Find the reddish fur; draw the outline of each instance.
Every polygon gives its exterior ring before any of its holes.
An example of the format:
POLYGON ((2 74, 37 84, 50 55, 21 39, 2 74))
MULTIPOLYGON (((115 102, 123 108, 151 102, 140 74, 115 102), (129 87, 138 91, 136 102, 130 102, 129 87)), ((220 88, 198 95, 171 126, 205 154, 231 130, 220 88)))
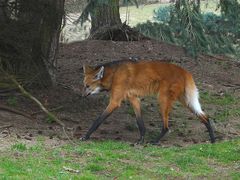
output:
POLYGON ((191 74, 182 68, 173 64, 169 64, 156 61, 140 61, 138 62, 130 61, 119 62, 107 64, 95 68, 86 66, 84 66, 84 95, 94 94, 99 92, 103 89, 110 91, 110 101, 108 106, 102 114, 94 122, 82 140, 87 140, 90 136, 113 111, 115 109, 121 105, 122 100, 128 99, 132 105, 135 113, 140 134, 139 142, 143 144, 144 140, 145 128, 144 123, 141 117, 141 112, 140 103, 138 97, 154 94, 157 95, 158 101, 160 105, 160 109, 163 119, 163 128, 156 142, 158 143, 161 138, 165 135, 168 130, 168 117, 173 104, 177 99, 181 102, 197 115, 205 125, 209 132, 211 142, 214 143, 215 141, 214 133, 209 120, 202 110, 198 98, 198 91, 191 74))
MULTIPOLYGON (((196 87, 191 74, 182 68, 173 64, 164 63, 156 61, 141 61, 136 63, 130 62, 120 64, 112 66, 105 66, 104 76, 101 80, 97 81, 92 81, 93 77, 99 69, 94 69, 89 67, 85 67, 85 84, 92 86, 96 86, 100 85, 109 90, 111 96, 109 105, 106 111, 111 111, 116 108, 120 106, 122 100, 129 99, 134 108, 135 112, 138 113, 140 112, 140 107, 139 103, 136 99, 143 96, 154 94, 158 95, 158 101, 161 106, 161 112, 163 117, 164 123, 164 127, 168 129, 168 115, 171 110, 172 104, 177 100, 183 99, 185 91, 186 83, 192 87, 192 89, 196 87)), ((207 118, 200 118, 205 120, 207 118)))

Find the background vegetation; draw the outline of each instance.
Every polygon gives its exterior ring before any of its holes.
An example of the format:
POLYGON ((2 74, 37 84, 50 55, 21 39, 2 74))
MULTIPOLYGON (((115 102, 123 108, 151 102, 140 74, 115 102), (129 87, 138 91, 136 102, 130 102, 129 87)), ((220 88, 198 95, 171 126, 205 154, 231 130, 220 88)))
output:
MULTIPOLYGON (((221 54, 236 55, 239 50, 239 45, 240 35, 239 31, 240 23, 240 3, 236 0, 231 1, 220 1, 219 3, 215 3, 215 8, 213 8, 211 12, 206 12, 203 5, 198 7, 198 5, 195 1, 191 3, 188 1, 180 1, 180 3, 175 5, 170 5, 163 7, 161 7, 154 11, 154 18, 156 22, 149 21, 145 23, 139 24, 136 26, 139 31, 148 36, 152 37, 152 38, 161 40, 165 42, 171 43, 185 47, 188 53, 195 57, 199 53, 221 54)), ((204 6, 209 6, 206 2, 204 6)))

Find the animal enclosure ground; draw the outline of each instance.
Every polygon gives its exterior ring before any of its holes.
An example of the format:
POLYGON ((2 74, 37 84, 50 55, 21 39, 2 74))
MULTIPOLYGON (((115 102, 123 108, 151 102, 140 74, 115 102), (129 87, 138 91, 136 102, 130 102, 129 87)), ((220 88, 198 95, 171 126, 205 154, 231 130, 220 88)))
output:
MULTIPOLYGON (((200 55, 198 61, 188 57, 183 49, 175 46, 155 41, 123 42, 101 41, 83 41, 70 44, 61 44, 58 57, 58 75, 57 73, 58 84, 55 88, 45 89, 35 89, 31 91, 46 107, 54 112, 67 126, 67 132, 69 136, 75 138, 75 140, 85 133, 91 124, 95 119, 104 110, 108 103, 108 95, 104 93, 86 98, 81 97, 81 93, 83 76, 82 65, 84 64, 97 65, 103 63, 117 60, 133 58, 149 60, 161 60, 180 65, 192 73, 200 91, 201 101, 203 108, 210 117, 213 123, 218 141, 235 138, 240 136, 240 75, 239 73, 240 65, 239 61, 219 56, 215 57, 204 55, 200 55)), ((61 128, 42 112, 39 109, 35 104, 15 91, 11 94, 7 96, 1 96, 1 103, 24 112, 33 116, 33 121, 22 116, 3 110, 0 111, 0 149, 4 149, 10 147, 17 142, 21 142, 29 145, 35 144, 39 136, 48 140, 44 142, 50 146, 56 146, 65 143, 67 139, 61 128), (8 125, 10 127, 1 128, 8 125)), ((162 141, 162 146, 184 146, 197 143, 207 142, 209 138, 205 128, 194 115, 177 103, 176 103, 170 116, 170 131, 162 141)), ((115 140, 132 143, 136 141, 138 137, 138 130, 136 126, 134 113, 128 102, 123 102, 122 106, 112 114, 100 128, 92 135, 92 139, 99 140, 115 140)), ((159 109, 155 97, 141 98, 144 121, 147 129, 146 140, 149 141, 153 139, 160 133, 161 125, 161 120, 158 109, 159 109)))

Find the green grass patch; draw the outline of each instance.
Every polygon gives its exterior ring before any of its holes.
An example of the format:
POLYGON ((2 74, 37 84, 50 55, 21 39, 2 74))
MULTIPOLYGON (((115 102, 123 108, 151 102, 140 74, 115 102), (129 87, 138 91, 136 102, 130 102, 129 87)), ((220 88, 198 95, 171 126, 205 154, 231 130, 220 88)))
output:
POLYGON ((186 178, 194 178, 206 176, 213 176, 220 179, 222 176, 236 179, 240 176, 235 166, 240 163, 240 139, 230 141, 221 142, 214 144, 200 144, 182 148, 178 147, 164 148, 152 145, 133 147, 126 143, 113 141, 91 142, 84 142, 77 145, 72 145, 68 144, 61 147, 50 149, 45 147, 41 142, 27 149, 25 144, 16 144, 11 149, 1 152, 0 157, 0 179, 6 179, 10 178, 15 179, 100 179, 151 179, 186 178), (227 170, 219 173, 218 168, 222 168, 227 170))
POLYGON ((10 106, 16 107, 18 103, 17 97, 14 96, 10 96, 7 100, 7 104, 10 106))
POLYGON ((211 104, 216 106, 217 111, 215 111, 214 115, 214 119, 215 119, 222 122, 232 118, 240 117, 240 98, 238 97, 234 97, 233 95, 229 94, 219 95, 215 94, 211 94, 207 92, 200 94, 201 98, 201 99, 203 102, 203 104, 211 104))
POLYGON ((21 143, 17 143, 13 145, 12 144, 12 149, 15 150, 19 151, 23 151, 27 150, 27 148, 26 144, 21 143))
POLYGON ((233 180, 239 180, 240 178, 240 172, 233 172, 231 175, 233 180))
POLYGON ((152 21, 153 21, 154 10, 160 7, 161 6, 166 6, 166 4, 152 4, 148 5, 143 5, 145 6, 140 5, 138 9, 136 6, 122 7, 120 9, 120 14, 122 22, 126 21, 126 19, 127 19, 130 26, 135 26, 139 23, 145 22, 149 20, 152 21), (126 15, 127 12, 127 17, 126 15))
POLYGON ((131 107, 133 106, 129 106, 127 110, 127 114, 128 114, 133 117, 135 117, 135 113, 133 108, 131 107))
POLYGON ((234 108, 228 107, 230 108, 225 109, 221 111, 216 112, 215 117, 217 119, 220 121, 225 121, 226 119, 230 119, 232 117, 238 117, 239 119, 240 115, 240 111, 239 107, 234 107, 236 108, 232 107, 234 108))
MULTIPOLYGON (((154 15, 154 11, 158 9, 160 7, 164 7, 170 5, 169 3, 163 3, 165 4, 158 3, 156 4, 140 5, 139 8, 133 5, 128 7, 120 7, 120 14, 122 22, 126 21, 126 19, 129 20, 128 22, 130 26, 135 26, 139 23, 142 23, 148 21, 154 21, 153 17, 154 15), (127 12, 127 17, 126 15, 127 12)), ((215 0, 208 2, 201 2, 201 11, 204 12, 211 12, 216 10, 217 6, 217 1, 215 0)), ((219 13, 219 11, 215 11, 218 13, 219 13)))
POLYGON ((239 100, 239 99, 235 97, 230 94, 225 94, 221 96, 216 94, 211 94, 207 92, 203 92, 205 93, 201 93, 200 96, 203 101, 209 104, 224 105, 232 105, 240 101, 239 100))

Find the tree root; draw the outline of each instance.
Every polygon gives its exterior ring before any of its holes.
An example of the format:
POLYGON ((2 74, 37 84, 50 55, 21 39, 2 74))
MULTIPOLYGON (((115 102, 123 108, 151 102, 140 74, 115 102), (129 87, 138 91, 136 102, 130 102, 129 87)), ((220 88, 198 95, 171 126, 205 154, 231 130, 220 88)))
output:
POLYGON ((3 110, 13 113, 24 116, 25 117, 29 119, 33 120, 33 117, 30 115, 26 113, 12 108, 5 105, 0 105, 0 110, 3 110))
POLYGON ((0 126, 0 129, 3 129, 13 127, 13 124, 10 124, 6 125, 0 126))
POLYGON ((48 116, 63 127, 65 127, 65 124, 54 115, 53 113, 49 112, 39 100, 33 96, 22 87, 11 75, 10 77, 11 81, 18 87, 22 94, 34 101, 48 116))
MULTIPOLYGON (((63 109, 63 106, 60 106, 50 109, 51 112, 55 111, 59 111, 59 110, 63 109)), ((34 115, 42 113, 44 111, 39 110, 41 111, 37 111, 30 114, 33 115, 34 115)))
POLYGON ((134 41, 145 40, 149 40, 150 38, 145 36, 138 31, 123 23, 123 24, 112 26, 108 26, 102 27, 100 28, 89 36, 89 39, 96 40, 103 40, 122 41, 134 41))
MULTIPOLYGON (((20 85, 20 84, 14 77, 10 75, 1 67, 0 68, 1 72, 10 80, 12 81, 15 86, 19 89, 22 94, 35 102, 48 116, 56 122, 63 127, 63 128, 65 132, 65 124, 54 115, 53 113, 49 112, 39 100, 33 96, 22 87, 24 86, 20 85)), ((0 58, 0 62, 1 64, 1 60, 0 58)))
MULTIPOLYGON (((47 110, 44 106, 38 99, 33 96, 23 88, 19 82, 12 76, 10 75, 0 66, 0 70, 7 78, 13 82, 15 86, 19 89, 22 94, 35 102, 48 116, 61 126, 64 134, 67 138, 72 144, 76 144, 76 143, 72 141, 66 132, 65 127, 66 127, 65 124, 52 113, 47 110)), ((10 108, 5 108, 6 110, 10 110, 11 112, 19 112, 15 110, 11 111, 13 110, 10 108)), ((26 115, 23 113, 21 113, 21 115, 26 115)), ((0 60, 0 64, 1 66, 1 58, 0 60)), ((2 107, 4 107, 3 105, 2 107)))

